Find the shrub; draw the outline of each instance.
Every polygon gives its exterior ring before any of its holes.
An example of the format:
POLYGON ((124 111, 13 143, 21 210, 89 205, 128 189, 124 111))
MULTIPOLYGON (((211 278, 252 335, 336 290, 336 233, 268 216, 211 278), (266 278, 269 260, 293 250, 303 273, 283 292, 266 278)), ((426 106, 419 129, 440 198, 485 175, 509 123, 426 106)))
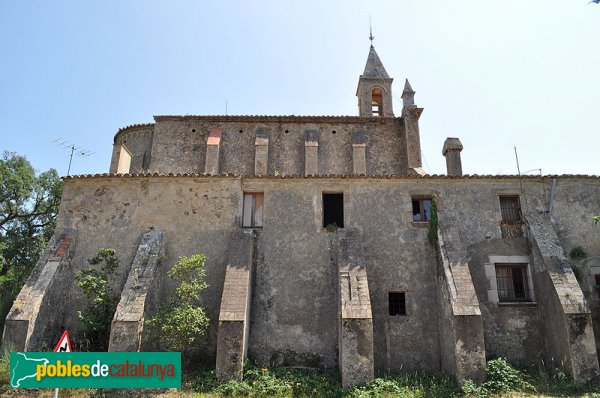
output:
POLYGON ((86 308, 82 311, 78 311, 78 316, 83 326, 83 341, 86 343, 81 345, 80 349, 84 348, 93 351, 107 351, 110 333, 110 327, 117 303, 117 298, 113 293, 109 285, 109 280, 113 275, 119 264, 115 250, 110 248, 101 248, 94 257, 88 259, 88 263, 93 266, 100 266, 100 269, 89 268, 82 270, 77 274, 76 279, 79 286, 88 300, 86 308))
POLYGON ((147 320, 147 324, 160 336, 160 343, 163 348, 173 351, 178 351, 189 354, 196 351, 204 343, 203 337, 209 326, 209 319, 207 312, 200 299, 201 292, 208 286, 205 281, 205 273, 204 266, 207 257, 203 254, 196 254, 189 257, 180 257, 176 265, 168 272, 168 276, 178 282, 173 299, 167 306, 160 308, 156 315, 147 320))
POLYGON ((214 390, 218 393, 226 397, 244 397, 249 396, 252 391, 251 387, 244 381, 240 382, 232 380, 220 385, 214 390))
POLYGON ((587 256, 587 253, 583 247, 579 246, 572 248, 570 252, 569 251, 569 256, 573 259, 579 259, 583 258, 587 256))
POLYGON ((337 231, 340 227, 334 222, 335 223, 328 224, 325 228, 325 229, 328 233, 332 233, 337 231))
POLYGON ((522 373, 509 365, 506 360, 501 358, 488 361, 486 368, 487 381, 477 387, 475 383, 469 380, 464 383, 462 387, 463 393, 468 397, 480 397, 482 398, 489 397, 495 394, 502 394, 511 391, 531 391, 535 390, 533 386, 525 380, 522 373))

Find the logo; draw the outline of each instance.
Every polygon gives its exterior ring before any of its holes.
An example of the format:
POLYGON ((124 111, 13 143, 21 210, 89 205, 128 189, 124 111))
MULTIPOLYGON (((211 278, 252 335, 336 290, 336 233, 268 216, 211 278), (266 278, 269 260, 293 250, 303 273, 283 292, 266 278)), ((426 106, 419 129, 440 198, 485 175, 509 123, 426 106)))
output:
POLYGON ((10 385, 15 388, 181 388, 181 354, 173 352, 79 352, 73 353, 65 350, 61 352, 10 352, 10 385))

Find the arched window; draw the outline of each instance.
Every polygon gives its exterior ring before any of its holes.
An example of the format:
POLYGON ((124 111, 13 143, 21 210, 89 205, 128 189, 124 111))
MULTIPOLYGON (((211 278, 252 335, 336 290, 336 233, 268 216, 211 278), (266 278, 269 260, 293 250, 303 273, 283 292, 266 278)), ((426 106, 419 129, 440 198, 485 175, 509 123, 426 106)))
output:
POLYGON ((382 90, 379 88, 374 88, 372 91, 372 115, 375 116, 383 116, 383 101, 382 90))

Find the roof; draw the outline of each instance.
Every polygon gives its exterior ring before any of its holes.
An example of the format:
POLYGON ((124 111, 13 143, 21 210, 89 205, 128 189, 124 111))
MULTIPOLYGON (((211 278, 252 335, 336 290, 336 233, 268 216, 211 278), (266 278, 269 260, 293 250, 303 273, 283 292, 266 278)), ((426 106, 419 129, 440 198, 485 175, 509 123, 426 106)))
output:
POLYGON ((363 74, 362 75, 363 78, 390 78, 386 71, 378 55, 373 46, 371 46, 363 74))
MULTIPOLYGON (((272 179, 270 180, 291 179, 323 179, 330 178, 353 179, 380 179, 433 180, 437 179, 452 180, 462 180, 511 179, 538 180, 540 179, 540 175, 473 175, 453 176, 432 174, 422 175, 375 175, 371 176, 359 175, 287 175, 283 176, 265 175, 261 176, 255 175, 223 174, 216 174, 216 175, 197 173, 147 173, 131 174, 104 173, 100 174, 92 174, 78 175, 62 177, 64 180, 106 178, 130 178, 171 177, 210 178, 234 178, 257 179, 272 179)), ((546 179, 596 179, 600 180, 600 175, 579 175, 566 174, 562 175, 543 175, 541 178, 546 179)))

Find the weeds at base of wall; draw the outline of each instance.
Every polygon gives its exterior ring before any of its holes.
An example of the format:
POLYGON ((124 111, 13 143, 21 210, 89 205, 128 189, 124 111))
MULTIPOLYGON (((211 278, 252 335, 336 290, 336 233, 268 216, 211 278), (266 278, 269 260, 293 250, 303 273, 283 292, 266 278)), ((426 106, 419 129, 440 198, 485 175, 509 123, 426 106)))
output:
POLYGON ((467 380, 462 386, 462 391, 466 397, 483 398, 491 397, 495 394, 501 394, 513 391, 534 392, 535 388, 527 381, 521 372, 511 367, 504 358, 500 358, 489 361, 486 366, 486 381, 478 386, 472 380, 467 380))
MULTIPOLYGON (((520 373, 521 380, 533 385, 525 392, 512 389, 494 393, 486 389, 486 395, 481 394, 482 390, 473 383, 466 384, 462 389, 448 379, 414 374, 378 378, 368 385, 350 388, 342 388, 337 370, 320 370, 281 368, 271 369, 250 367, 245 370, 244 382, 231 381, 220 385, 213 370, 206 369, 192 373, 183 373, 182 389, 133 389, 129 390, 95 389, 83 389, 61 390, 60 396, 76 398, 113 398, 118 397, 137 398, 148 397, 177 398, 220 398, 224 397, 289 398, 439 398, 484 397, 496 398, 505 397, 586 397, 599 396, 600 384, 578 384, 558 370, 550 373, 538 368, 533 368, 520 373), (480 391, 469 390, 470 386, 480 391)), ((50 397, 48 390, 10 389, 2 380, 0 384, 0 396, 6 393, 16 397, 50 397)), ((513 372, 501 366, 499 380, 509 377, 513 372)), ((509 382, 500 382, 505 386, 509 382)), ((8 367, 8 359, 4 362, 8 367)))
POLYGON ((10 359, 10 352, 16 350, 9 347, 3 347, 0 353, 0 385, 9 385, 10 359))
POLYGON ((513 393, 524 394, 519 396, 554 396, 567 396, 572 397, 585 396, 589 393, 596 394, 600 391, 600 385, 592 383, 585 384, 576 382, 559 369, 548 372, 544 367, 536 367, 521 371, 512 368, 504 359, 500 358, 488 361, 486 368, 487 381, 478 386, 474 382, 469 380, 462 385, 461 389, 464 397, 473 398, 481 398, 509 396, 513 393))

